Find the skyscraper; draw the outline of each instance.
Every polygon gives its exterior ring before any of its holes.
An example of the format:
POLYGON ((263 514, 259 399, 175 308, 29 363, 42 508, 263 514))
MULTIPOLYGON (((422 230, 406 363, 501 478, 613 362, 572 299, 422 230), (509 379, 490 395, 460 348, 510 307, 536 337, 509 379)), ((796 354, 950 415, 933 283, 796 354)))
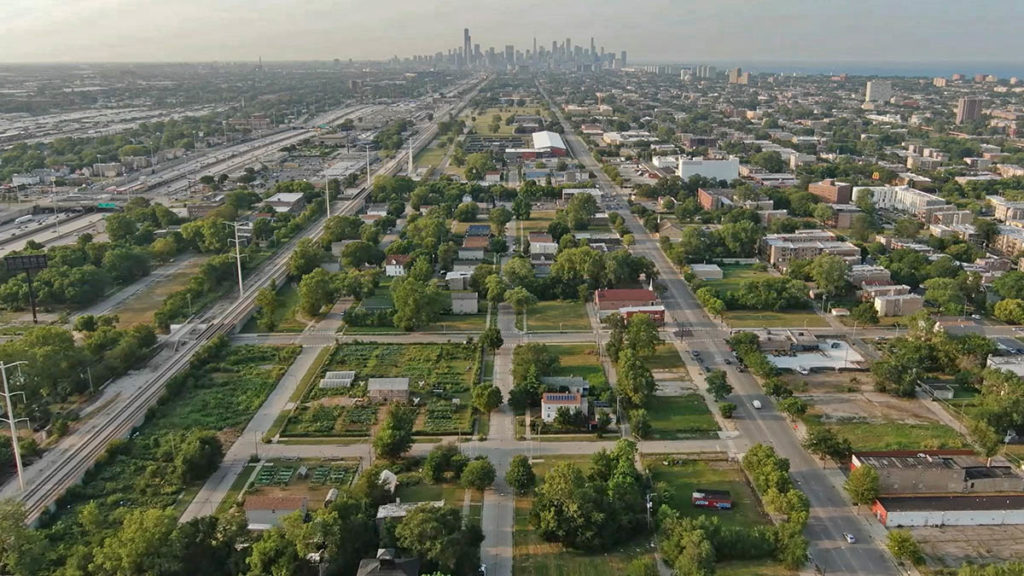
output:
POLYGON ((627 51, 623 50, 622 52, 621 50, 620 62, 620 66, 626 66, 627 64, 627 51))
POLYGON ((729 84, 738 84, 742 76, 742 69, 738 67, 729 70, 728 76, 728 80, 729 84))
POLYGON ((595 41, 594 37, 590 37, 590 54, 591 60, 596 60, 596 56, 597 54, 595 41))
POLYGON ((572 47, 571 39, 567 37, 565 43, 565 50, 566 56, 567 58, 571 58, 573 54, 572 47))
POLYGON ((471 39, 470 32, 468 28, 464 28, 464 49, 463 47, 464 62, 466 67, 470 66, 472 59, 472 52, 471 39))
POLYGON ((968 96, 959 98, 956 114, 956 124, 959 125, 977 120, 981 117, 981 99, 974 96, 968 96))
POLYGON ((892 87, 890 81, 882 80, 873 80, 866 83, 865 102, 887 102, 892 96, 892 87))

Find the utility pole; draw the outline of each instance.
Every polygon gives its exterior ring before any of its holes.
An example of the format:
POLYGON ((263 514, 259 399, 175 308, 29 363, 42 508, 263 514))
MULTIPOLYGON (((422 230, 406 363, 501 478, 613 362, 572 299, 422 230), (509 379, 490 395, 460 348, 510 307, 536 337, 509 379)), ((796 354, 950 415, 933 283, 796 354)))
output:
POLYGON ((10 393, 6 371, 10 367, 18 366, 25 363, 24 360, 10 364, 0 362, 0 374, 2 374, 3 391, 2 395, 5 401, 5 417, 0 419, 8 423, 10 427, 12 445, 18 476, 20 489, 23 493, 25 489, 23 465, 20 454, 17 429, 17 423, 23 421, 27 422, 28 418, 15 418, 12 403, 12 396, 20 394, 24 400, 25 396, 23 392, 10 393))
POLYGON ((328 219, 331 217, 330 196, 329 183, 330 181, 326 169, 324 174, 325 178, 325 198, 326 216, 328 219))
POLYGON ((234 230, 234 238, 236 261, 238 285, 239 289, 239 301, 244 297, 244 292, 242 272, 239 236, 239 227, 244 223, 236 222, 225 223, 226 225, 233 226, 234 230))

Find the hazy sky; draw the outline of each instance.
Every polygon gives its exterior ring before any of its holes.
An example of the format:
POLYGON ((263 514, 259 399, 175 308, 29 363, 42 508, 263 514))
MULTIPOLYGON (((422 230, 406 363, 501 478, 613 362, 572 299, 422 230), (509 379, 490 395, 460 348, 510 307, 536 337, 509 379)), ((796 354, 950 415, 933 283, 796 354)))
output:
POLYGON ((247 0, 0 0, 0 62, 92 61, 164 61, 277 60, 382 58, 440 51, 461 45, 463 27, 470 27, 474 42, 483 48, 513 44, 522 50, 532 46, 532 38, 549 47, 552 39, 588 45, 590 35, 608 50, 628 50, 631 60, 676 61, 871 61, 875 62, 1020 61, 1024 46, 1020 25, 1024 18, 1023 0, 687 0, 247 0))

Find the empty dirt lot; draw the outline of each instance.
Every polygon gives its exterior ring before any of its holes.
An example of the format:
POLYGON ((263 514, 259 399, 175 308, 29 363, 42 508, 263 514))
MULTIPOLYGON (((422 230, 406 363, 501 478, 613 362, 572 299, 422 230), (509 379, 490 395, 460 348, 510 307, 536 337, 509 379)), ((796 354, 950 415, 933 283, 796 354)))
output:
POLYGON ((939 528, 912 528, 911 532, 921 545, 930 565, 934 567, 956 567, 966 562, 977 563, 991 563, 1019 559, 1024 556, 1024 526, 951 526, 939 528))

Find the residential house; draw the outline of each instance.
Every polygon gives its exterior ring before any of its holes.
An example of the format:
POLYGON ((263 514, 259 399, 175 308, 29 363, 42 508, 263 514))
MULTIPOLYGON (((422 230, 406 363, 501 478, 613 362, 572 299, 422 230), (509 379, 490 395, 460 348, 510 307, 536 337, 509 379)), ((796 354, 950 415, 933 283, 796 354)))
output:
POLYGON ((308 509, 308 497, 302 496, 275 496, 255 494, 246 495, 243 507, 245 512, 248 529, 254 531, 265 531, 279 525, 283 518, 297 511, 305 513, 308 509))
POLYGON ((645 289, 600 289, 595 292, 594 300, 599 312, 599 317, 603 318, 613 313, 619 312, 622 308, 638 306, 654 306, 658 304, 657 294, 653 290, 645 289))
POLYGON ((458 252, 458 258, 465 260, 483 260, 485 252, 489 244, 489 238, 485 236, 466 236, 458 252))
POLYGON ((528 236, 530 254, 549 254, 553 255, 557 253, 558 249, 558 245, 548 233, 544 232, 530 232, 528 236))
POLYGON ((396 558, 394 549, 379 549, 375 557, 361 560, 355 576, 418 576, 420 569, 420 560, 416 558, 396 558))
POLYGON ((478 294, 474 291, 450 291, 452 314, 459 315, 464 315, 477 314, 479 311, 478 294))
POLYGON ((386 257, 384 262, 385 266, 385 275, 388 277, 396 277, 405 276, 406 272, 406 266, 410 260, 410 256, 402 254, 394 254, 386 257))
POLYGON ((572 413, 581 412, 586 416, 588 407, 586 398, 576 393, 569 393, 547 392, 542 395, 541 406, 541 417, 544 422, 553 422, 557 415, 559 409, 564 407, 569 409, 572 413))

